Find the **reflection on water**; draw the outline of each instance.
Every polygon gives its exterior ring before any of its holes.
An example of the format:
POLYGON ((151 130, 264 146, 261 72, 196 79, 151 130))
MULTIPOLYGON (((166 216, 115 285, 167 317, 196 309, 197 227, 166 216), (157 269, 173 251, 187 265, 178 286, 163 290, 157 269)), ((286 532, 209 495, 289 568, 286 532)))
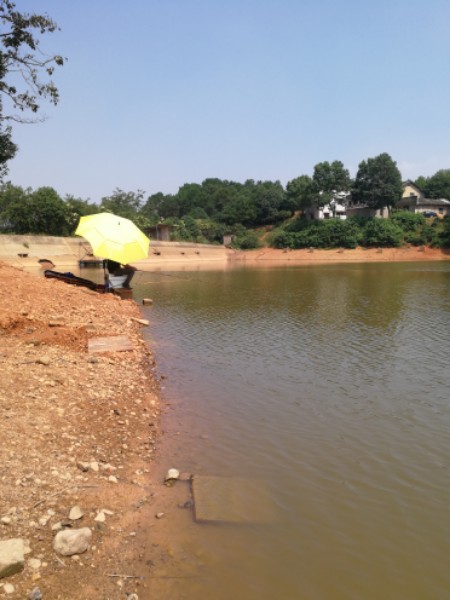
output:
POLYGON ((204 578, 185 581, 177 593, 184 598, 320 600, 445 599, 450 592, 450 573, 446 565, 450 549, 450 420, 448 358, 450 349, 450 264, 422 264, 321 266, 279 269, 238 269, 233 271, 138 275, 135 286, 136 298, 151 296, 155 303, 146 316, 152 320, 151 335, 160 371, 169 375, 163 395, 175 406, 175 421, 181 432, 173 457, 179 469, 196 473, 258 478, 265 481, 279 516, 271 526, 234 527, 194 525, 185 541, 185 551, 203 565, 204 578))

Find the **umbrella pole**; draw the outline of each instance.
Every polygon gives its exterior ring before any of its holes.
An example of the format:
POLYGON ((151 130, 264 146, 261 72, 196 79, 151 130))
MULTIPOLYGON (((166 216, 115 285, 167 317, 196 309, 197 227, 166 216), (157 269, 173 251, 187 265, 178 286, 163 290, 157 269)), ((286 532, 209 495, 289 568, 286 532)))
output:
POLYGON ((109 273, 107 269, 106 263, 106 259, 103 259, 104 280, 105 290, 105 292, 109 292, 110 291, 109 286, 110 288, 109 281, 109 273))

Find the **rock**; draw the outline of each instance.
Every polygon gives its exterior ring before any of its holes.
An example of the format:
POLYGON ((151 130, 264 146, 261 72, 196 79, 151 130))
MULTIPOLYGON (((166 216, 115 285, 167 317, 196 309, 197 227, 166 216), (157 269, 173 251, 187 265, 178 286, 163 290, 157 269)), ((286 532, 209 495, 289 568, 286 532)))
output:
POLYGON ((23 539, 17 538, 1 541, 0 542, 0 578, 7 577, 23 570, 24 566, 24 544, 23 539))
POLYGON ((40 560, 36 558, 33 558, 28 560, 28 566, 33 570, 38 570, 40 569, 42 565, 41 560, 40 560))
POLYGON ((87 472, 89 469, 90 465, 88 462, 80 461, 78 462, 77 463, 77 468, 83 472, 87 472))
POLYGON ((98 462, 94 461, 91 461, 89 464, 89 468, 94 472, 98 472, 99 470, 99 466, 98 462))
POLYGON ((39 364, 47 366, 51 364, 51 361, 49 357, 47 356, 40 356, 36 361, 37 364, 39 364))
POLYGON ((164 517, 165 515, 165 513, 163 512, 159 512, 157 513, 156 513, 155 517, 156 519, 160 519, 164 517))
POLYGON ((43 597, 41 592, 39 588, 34 588, 30 593, 28 596, 28 600, 42 600, 43 597))
POLYGON ((70 556, 80 554, 86 551, 89 547, 92 536, 92 532, 90 528, 86 527, 81 529, 69 530, 64 530, 57 533, 54 540, 53 547, 55 551, 64 556, 70 556))
POLYGON ((7 525, 11 524, 12 519, 10 518, 12 517, 5 516, 1 518, 0 521, 2 524, 7 525))
POLYGON ((103 522, 105 522, 106 518, 105 514, 103 511, 99 511, 95 518, 94 517, 94 521, 102 523, 103 522))
POLYGON ((82 518, 84 514, 83 512, 79 506, 75 506, 71 508, 68 518, 71 520, 78 520, 82 518))
POLYGON ((7 583, 3 586, 3 590, 6 594, 10 594, 14 593, 15 589, 14 585, 10 584, 11 583, 7 583))
POLYGON ((137 323, 142 325, 147 326, 149 325, 149 321, 145 319, 141 319, 133 317, 132 316, 131 320, 137 323))
POLYGON ((118 482, 117 478, 113 475, 111 475, 108 477, 108 481, 112 483, 118 483, 118 482))
POLYGON ((64 321, 61 319, 53 319, 55 320, 50 320, 48 323, 49 327, 60 327, 64 325, 64 321))
POLYGON ((172 468, 168 470, 168 471, 165 478, 165 481, 175 480, 179 479, 180 475, 179 471, 176 469, 172 468))

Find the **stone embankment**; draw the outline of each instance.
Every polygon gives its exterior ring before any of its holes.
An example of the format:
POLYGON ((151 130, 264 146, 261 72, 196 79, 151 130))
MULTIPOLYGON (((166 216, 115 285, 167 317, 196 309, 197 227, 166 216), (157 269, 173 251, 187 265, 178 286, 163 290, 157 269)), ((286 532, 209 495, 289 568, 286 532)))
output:
MULTIPOLYGON (((88 242, 82 238, 78 237, 69 238, 45 236, 8 235, 2 234, 0 238, 0 260, 12 265, 27 269, 39 266, 39 260, 47 259, 54 263, 56 270, 64 271, 76 269, 81 261, 92 258, 92 250, 88 242)), ((163 242, 151 240, 148 259, 135 263, 137 267, 146 270, 153 270, 173 263, 177 268, 201 262, 226 262, 234 252, 222 246, 216 245, 175 242, 163 242)))
POLYGON ((116 597, 119 582, 122 597, 139 592, 140 580, 111 578, 111 574, 131 572, 127 560, 133 560, 133 542, 136 535, 134 512, 152 502, 153 492, 150 473, 159 426, 159 388, 155 377, 153 356, 143 338, 141 314, 135 303, 29 274, 0 261, 0 417, 2 424, 0 451, 0 594, 15 599, 85 600, 91 598, 116 597), (125 336, 130 343, 127 351, 89 352, 89 343, 94 337, 125 336))

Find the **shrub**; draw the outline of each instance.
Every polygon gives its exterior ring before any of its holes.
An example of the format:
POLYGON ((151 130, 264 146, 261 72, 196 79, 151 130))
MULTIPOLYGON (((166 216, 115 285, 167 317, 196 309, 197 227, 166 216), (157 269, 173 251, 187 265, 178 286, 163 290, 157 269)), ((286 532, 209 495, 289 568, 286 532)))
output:
POLYGON ((245 250, 249 249, 253 249, 261 247, 261 243, 256 233, 251 230, 249 230, 237 236, 233 240, 233 247, 245 250))
POLYGON ((397 247, 402 245, 403 239, 403 231, 396 223, 391 220, 374 218, 368 221, 363 231, 362 244, 369 247, 377 246, 388 247, 397 247))
POLYGON ((422 214, 418 213, 414 213, 407 211, 394 212, 391 218, 391 221, 401 227, 404 232, 408 232, 410 231, 417 232, 420 228, 424 226, 426 222, 425 218, 422 214))

